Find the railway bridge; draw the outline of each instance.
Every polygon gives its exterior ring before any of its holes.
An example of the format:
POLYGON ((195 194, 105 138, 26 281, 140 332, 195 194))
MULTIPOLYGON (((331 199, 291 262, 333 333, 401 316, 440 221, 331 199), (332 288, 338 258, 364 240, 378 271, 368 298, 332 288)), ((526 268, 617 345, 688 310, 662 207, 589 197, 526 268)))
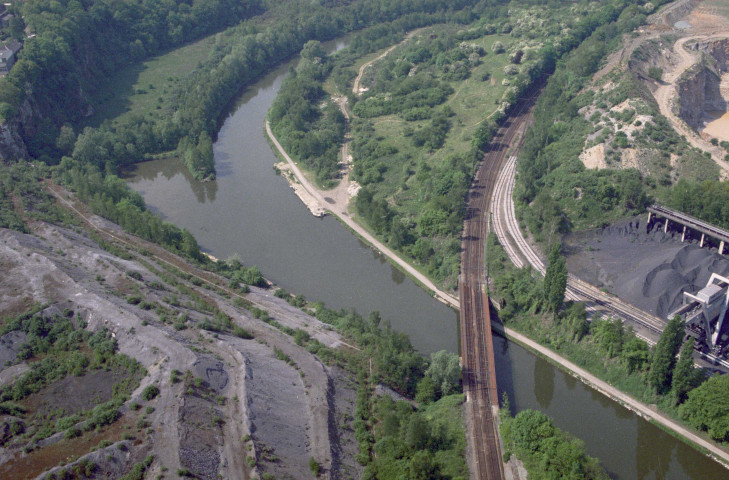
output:
POLYGON ((462 365, 464 390, 467 400, 467 410, 473 473, 472 479, 500 480, 506 478, 518 478, 518 474, 510 470, 506 471, 502 457, 498 421, 499 408, 488 296, 485 291, 486 279, 486 258, 485 253, 486 239, 490 229, 491 198, 500 171, 507 161, 510 149, 518 144, 531 118, 532 97, 522 101, 516 112, 498 132, 476 172, 468 198, 462 238, 461 274, 459 278, 460 316, 462 365))
POLYGON ((671 221, 683 227, 681 240, 684 241, 687 233, 693 231, 700 234, 700 247, 704 246, 708 237, 718 243, 718 253, 722 256, 729 245, 729 231, 722 229, 711 224, 689 215, 660 205, 651 205, 648 209, 648 227, 654 221, 659 218, 663 218, 664 222, 663 227, 665 232, 667 232, 671 221))

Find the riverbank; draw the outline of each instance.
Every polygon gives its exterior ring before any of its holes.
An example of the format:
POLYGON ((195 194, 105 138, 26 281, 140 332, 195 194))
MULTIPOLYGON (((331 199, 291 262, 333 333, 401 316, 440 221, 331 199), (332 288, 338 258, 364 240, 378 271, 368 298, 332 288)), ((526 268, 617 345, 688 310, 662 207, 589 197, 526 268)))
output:
MULTIPOLYGON (((503 330, 494 329, 500 334, 548 360, 577 378, 588 386, 648 420, 653 421, 677 434, 681 439, 708 452, 708 456, 729 469, 729 452, 682 426, 670 418, 614 387, 554 352, 514 330, 492 322, 492 327, 499 325, 503 330)), ((395 263, 405 269, 425 286, 435 293, 435 298, 457 309, 461 307, 457 299, 436 288, 429 280, 380 242, 375 239, 349 216, 346 210, 331 208, 324 200, 323 193, 309 182, 280 144, 271 131, 270 126, 266 121, 266 131, 269 138, 289 165, 297 180, 312 198, 316 199, 320 207, 327 205, 327 209, 336 216, 355 233, 395 263), (419 275, 413 275, 413 271, 419 275)))
POLYGON ((589 372, 519 332, 507 327, 497 321, 492 321, 492 329, 497 333, 516 343, 547 360, 581 381, 581 382, 605 396, 617 402, 634 413, 667 429, 683 441, 698 449, 729 470, 729 452, 712 442, 681 425, 666 415, 637 400, 607 383, 589 372))
MULTIPOLYGON (((428 278, 374 237, 365 229, 353 220, 349 214, 347 204, 325 196, 325 192, 319 189, 310 182, 292 159, 283 148, 272 132, 269 122, 266 120, 265 129, 268 137, 289 166, 297 181, 306 192, 311 202, 315 201, 317 207, 325 209, 334 215, 352 231, 363 240, 387 257, 416 281, 432 292, 436 299, 456 309, 460 306, 458 299, 452 295, 440 289, 428 278)), ((308 203, 302 199, 307 206, 311 210, 308 203)), ((291 182, 288 176, 287 181, 291 182)))

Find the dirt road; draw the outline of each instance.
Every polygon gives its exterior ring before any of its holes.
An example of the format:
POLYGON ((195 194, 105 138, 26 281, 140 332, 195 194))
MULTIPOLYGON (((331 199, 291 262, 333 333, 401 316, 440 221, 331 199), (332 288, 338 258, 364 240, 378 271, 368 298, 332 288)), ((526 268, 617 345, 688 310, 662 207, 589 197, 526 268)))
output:
POLYGON ((390 47, 384 52, 380 55, 374 59, 369 61, 362 65, 359 69, 358 74, 354 81, 352 90, 355 95, 361 95, 364 91, 360 86, 361 81, 365 71, 371 65, 380 60, 386 56, 393 50, 397 47, 401 45, 411 38, 418 32, 423 29, 417 29, 408 33, 402 41, 390 47))
POLYGON ((681 135, 685 136, 688 142, 693 146, 711 154, 713 160, 722 170, 723 179, 729 176, 729 162, 724 160, 724 152, 722 148, 713 145, 702 137, 684 121, 675 114, 672 107, 677 100, 678 95, 675 82, 687 70, 700 60, 698 53, 692 53, 683 48, 687 42, 705 40, 712 38, 725 38, 729 35, 712 36, 707 34, 681 38, 674 43, 672 56, 677 60, 670 71, 666 71, 662 81, 653 93, 659 107, 661 114, 667 118, 675 130, 681 135))

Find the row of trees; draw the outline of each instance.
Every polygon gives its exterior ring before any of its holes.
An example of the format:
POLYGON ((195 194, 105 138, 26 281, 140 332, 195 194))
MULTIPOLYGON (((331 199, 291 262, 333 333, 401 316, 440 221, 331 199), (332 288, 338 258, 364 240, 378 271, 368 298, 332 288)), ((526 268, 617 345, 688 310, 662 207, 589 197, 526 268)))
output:
POLYGON ((709 378, 704 370, 694 366, 695 337, 686 337, 684 320, 677 316, 667 323, 657 344, 652 348, 619 319, 594 318, 588 323, 584 304, 570 302, 562 309, 566 282, 566 271, 558 246, 551 249, 545 282, 535 281, 530 268, 504 271, 502 266, 508 261, 499 250, 493 260, 494 289, 490 293, 501 300, 500 319, 526 331, 582 366, 587 368, 645 402, 657 404, 700 430, 707 431, 712 438, 719 441, 729 441, 729 382, 726 375, 715 375, 709 378), (549 312, 553 319, 536 322, 530 320, 534 314, 541 316, 549 312))
POLYGON ((693 182, 681 179, 674 187, 668 200, 669 205, 676 209, 687 213, 729 230, 729 183, 716 181, 693 182))

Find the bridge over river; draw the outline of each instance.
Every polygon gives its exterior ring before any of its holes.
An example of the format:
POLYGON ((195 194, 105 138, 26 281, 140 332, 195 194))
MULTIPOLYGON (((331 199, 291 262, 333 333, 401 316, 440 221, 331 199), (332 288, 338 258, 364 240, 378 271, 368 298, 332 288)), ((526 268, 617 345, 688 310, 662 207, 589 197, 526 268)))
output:
POLYGON ((518 144, 531 118, 532 99, 519 106, 517 114, 512 116, 496 135, 475 176, 469 195, 462 239, 461 275, 459 283, 461 347, 464 391, 467 398, 467 413, 470 418, 469 423, 474 475, 478 479, 501 479, 514 477, 505 474, 498 428, 498 397, 488 297, 485 292, 486 277, 485 256, 486 237, 490 229, 489 223, 492 192, 495 186, 499 171, 505 163, 514 145, 518 144))

